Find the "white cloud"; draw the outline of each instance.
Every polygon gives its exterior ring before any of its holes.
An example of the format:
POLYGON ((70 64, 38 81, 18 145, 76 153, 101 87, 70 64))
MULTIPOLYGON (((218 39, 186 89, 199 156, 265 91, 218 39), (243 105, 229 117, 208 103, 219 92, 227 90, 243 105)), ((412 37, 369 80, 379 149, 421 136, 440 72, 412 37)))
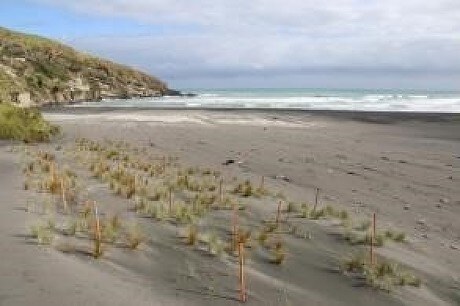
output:
POLYGON ((292 0, 204 0, 200 1, 180 0, 86 0, 72 1, 40 0, 47 3, 98 16, 111 16, 128 18, 148 24, 165 24, 172 27, 179 26, 181 30, 176 33, 119 37, 82 37, 70 41, 76 46, 162 74, 168 77, 185 77, 207 73, 216 75, 237 74, 257 74, 264 71, 276 71, 280 73, 304 73, 309 70, 342 71, 370 71, 396 74, 409 72, 446 74, 453 73, 460 74, 460 4, 459 0, 439 0, 435 1, 417 0, 334 0, 324 1, 292 0))

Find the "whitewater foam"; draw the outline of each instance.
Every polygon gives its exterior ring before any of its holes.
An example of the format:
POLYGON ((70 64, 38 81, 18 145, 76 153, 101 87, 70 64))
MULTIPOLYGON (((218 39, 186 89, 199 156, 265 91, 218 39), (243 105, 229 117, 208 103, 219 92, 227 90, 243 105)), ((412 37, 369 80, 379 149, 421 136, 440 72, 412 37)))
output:
POLYGON ((112 106, 119 107, 165 108, 189 108, 222 109, 229 108, 274 109, 323 110, 383 111, 427 112, 442 113, 460 113, 460 93, 392 92, 346 91, 336 91, 271 89, 242 89, 237 90, 221 90, 197 91, 197 97, 162 97, 124 100, 105 100, 98 103, 82 103, 71 107, 85 106, 96 107, 112 106))

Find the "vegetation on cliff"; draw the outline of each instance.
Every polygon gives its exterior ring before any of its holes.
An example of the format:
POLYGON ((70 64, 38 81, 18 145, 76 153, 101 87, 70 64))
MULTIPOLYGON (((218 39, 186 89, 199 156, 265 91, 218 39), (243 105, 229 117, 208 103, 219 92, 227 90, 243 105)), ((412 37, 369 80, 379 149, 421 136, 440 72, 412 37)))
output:
POLYGON ((103 98, 121 98, 155 96, 160 96, 171 92, 163 82, 156 78, 128 67, 78 52, 73 49, 58 42, 37 36, 19 33, 0 27, 0 101, 17 103, 25 106, 84 101, 99 100, 103 98))
POLYGON ((5 139, 18 140, 26 142, 40 142, 49 141, 51 137, 59 133, 59 128, 45 121, 38 110, 30 108, 20 108, 7 103, 2 103, 0 106, 0 139, 5 139))

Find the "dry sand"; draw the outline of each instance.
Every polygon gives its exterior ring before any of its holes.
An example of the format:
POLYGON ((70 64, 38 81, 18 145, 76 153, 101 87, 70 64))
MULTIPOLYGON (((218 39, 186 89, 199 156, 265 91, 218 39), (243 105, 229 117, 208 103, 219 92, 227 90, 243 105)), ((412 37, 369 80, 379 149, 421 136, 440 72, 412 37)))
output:
MULTIPOLYGON (((406 232, 408 242, 403 244, 390 243, 378 249, 378 254, 402 263, 422 277, 422 287, 397 289, 389 293, 361 286, 353 279, 338 272, 340 261, 354 250, 337 236, 337 227, 325 221, 294 220, 301 231, 309 232, 312 240, 299 239, 289 235, 284 237, 288 252, 286 261, 280 267, 267 263, 264 253, 256 250, 252 251, 248 263, 249 305, 458 305, 460 301, 460 127, 459 116, 384 115, 372 114, 248 111, 68 109, 46 111, 46 117, 63 128, 64 137, 51 144, 39 147, 62 155, 62 161, 75 170, 78 164, 56 149, 57 145, 67 148, 78 138, 123 140, 154 151, 178 156, 186 164, 217 168, 227 177, 249 178, 256 182, 264 175, 269 188, 281 191, 294 201, 313 201, 315 187, 321 188, 320 203, 348 209, 355 220, 366 218, 377 212, 378 228, 394 228, 406 232), (227 166, 221 164, 229 158, 238 162, 227 166)), ((38 217, 24 210, 28 200, 37 198, 36 192, 22 190, 23 178, 21 171, 23 159, 20 146, 2 142, 0 149, 0 254, 0 305, 237 305, 236 264, 234 260, 206 256, 194 249, 178 243, 176 226, 142 219, 150 240, 135 252, 113 248, 99 261, 80 254, 64 254, 52 248, 34 245, 27 236, 29 226, 38 217)), ((105 186, 87 176, 88 195, 100 203, 102 211, 126 211, 127 201, 114 196, 105 186)), ((276 200, 269 203, 251 199, 242 219, 247 227, 255 227, 262 217, 270 216, 276 209, 276 200)), ((231 215, 225 211, 217 211, 203 219, 203 225, 223 233, 228 226, 231 215)))

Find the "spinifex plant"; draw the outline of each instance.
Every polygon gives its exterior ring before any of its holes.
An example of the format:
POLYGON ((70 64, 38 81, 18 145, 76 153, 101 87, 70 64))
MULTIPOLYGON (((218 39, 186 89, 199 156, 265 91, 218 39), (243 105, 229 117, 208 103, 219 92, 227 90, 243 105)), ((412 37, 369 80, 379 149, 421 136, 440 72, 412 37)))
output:
POLYGON ((274 264, 279 265, 283 263, 286 257, 286 251, 285 253, 284 243, 280 240, 275 242, 272 252, 273 252, 273 258, 269 261, 274 264))
POLYGON ((133 224, 128 228, 127 233, 127 238, 128 246, 130 249, 134 249, 138 248, 141 243, 145 240, 145 236, 143 231, 140 225, 138 224, 133 224))
POLYGON ((407 285, 417 287, 421 286, 421 282, 420 278, 405 270, 398 265, 381 259, 378 263, 372 264, 362 255, 355 255, 343 261, 342 266, 342 271, 361 277, 363 277, 368 285, 377 288, 387 291, 390 291, 393 286, 403 286, 407 285))
POLYGON ((240 183, 233 189, 233 193, 238 194, 243 197, 249 197, 253 195, 253 187, 250 181, 248 180, 247 180, 242 183, 240 183))
POLYGON ((192 245, 192 246, 196 244, 198 237, 198 229, 196 225, 192 224, 188 226, 186 236, 186 244, 188 245, 192 245))
POLYGON ((39 225, 35 225, 30 228, 31 234, 32 237, 36 239, 39 244, 47 245, 52 243, 52 242, 54 238, 54 233, 52 227, 51 229, 49 225, 41 224, 37 224, 39 225))

